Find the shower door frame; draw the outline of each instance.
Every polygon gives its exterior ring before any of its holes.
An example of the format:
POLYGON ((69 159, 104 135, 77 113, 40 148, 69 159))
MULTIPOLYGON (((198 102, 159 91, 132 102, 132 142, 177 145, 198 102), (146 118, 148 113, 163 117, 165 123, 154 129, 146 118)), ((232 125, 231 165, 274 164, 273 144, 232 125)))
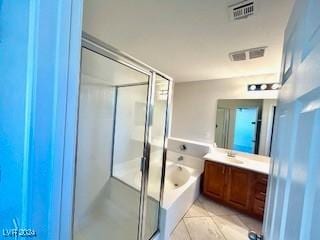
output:
MULTIPOLYGON (((146 85, 147 87, 147 97, 148 97, 149 91, 149 83, 151 78, 151 74, 149 75, 148 76, 148 81, 146 82, 136 83, 119 85, 113 86, 115 89, 114 103, 113 120, 112 139, 111 161, 111 168, 110 166, 111 172, 111 177, 113 177, 124 184, 131 188, 133 188, 133 187, 129 185, 119 178, 115 176, 114 176, 113 172, 114 160, 115 139, 116 129, 116 122, 117 116, 116 118, 117 112, 118 100, 118 96, 119 88, 131 87, 142 86, 146 85)), ((146 105, 146 114, 147 112, 147 103, 146 105)), ((145 140, 145 132, 144 134, 144 142, 145 140)), ((148 102, 148 98, 146 100, 146 102, 148 102)), ((146 120, 145 122, 145 127, 146 125, 146 120)))
MULTIPOLYGON (((162 166, 158 214, 157 229, 150 239, 159 233, 160 217, 160 211, 163 198, 165 170, 166 164, 167 150, 171 104, 172 78, 129 55, 115 48, 84 32, 82 32, 82 41, 81 48, 85 48, 89 50, 121 64, 148 76, 148 82, 145 83, 148 87, 146 111, 146 116, 144 138, 144 142, 143 155, 141 159, 141 175, 142 173, 141 181, 140 200, 138 226, 138 233, 137 240, 143 240, 145 231, 144 226, 145 226, 146 204, 148 196, 147 192, 148 186, 149 168, 151 144, 151 131, 152 125, 153 105, 155 97, 155 87, 157 75, 167 80, 168 82, 168 96, 166 105, 165 118, 164 141, 163 147, 162 166)), ((74 173, 74 197, 75 193, 76 176, 74 173)), ((73 211, 72 220, 72 225, 74 220, 74 209, 73 211)), ((75 205, 75 198, 73 201, 73 209, 75 205)), ((113 149, 112 151, 112 163, 113 161, 113 149)), ((73 226, 72 228, 72 240, 73 238, 73 226)), ((113 140, 115 133, 113 130, 113 140)), ((132 84, 133 85, 137 85, 140 83, 132 84)), ((80 88, 80 81, 79 86, 80 88)))

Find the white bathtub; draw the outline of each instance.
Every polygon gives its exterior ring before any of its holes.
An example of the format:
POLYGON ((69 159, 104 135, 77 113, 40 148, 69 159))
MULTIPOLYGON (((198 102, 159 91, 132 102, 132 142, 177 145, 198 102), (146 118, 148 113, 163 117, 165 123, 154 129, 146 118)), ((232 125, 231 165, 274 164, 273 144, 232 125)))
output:
MULTIPOLYGON (((198 197, 200 193, 200 178, 203 171, 203 160, 185 155, 183 155, 184 160, 180 162, 176 161, 181 154, 172 152, 168 152, 168 159, 166 165, 166 174, 163 200, 161 204, 160 215, 160 240, 168 240, 171 233, 193 203, 198 197)), ((128 184, 137 189, 140 189, 141 177, 141 173, 136 171, 138 162, 137 159, 116 168, 117 170, 115 175, 128 184)), ((148 195, 155 199, 159 199, 159 187, 161 174, 160 170, 161 164, 157 168, 157 162, 152 162, 153 167, 150 169, 149 178, 148 195)))
POLYGON ((161 208, 160 225, 160 239, 164 240, 168 240, 171 233, 193 203, 198 197, 200 193, 200 179, 202 172, 202 168, 194 168, 190 167, 180 164, 170 160, 167 161, 166 172, 166 176, 164 192, 164 196, 161 208))
POLYGON ((164 196, 162 206, 163 208, 167 208, 171 206, 176 200, 178 196, 184 192, 190 185, 191 184, 196 181, 201 174, 201 171, 169 160, 168 162, 167 160, 166 171, 165 185, 164 192, 164 196))

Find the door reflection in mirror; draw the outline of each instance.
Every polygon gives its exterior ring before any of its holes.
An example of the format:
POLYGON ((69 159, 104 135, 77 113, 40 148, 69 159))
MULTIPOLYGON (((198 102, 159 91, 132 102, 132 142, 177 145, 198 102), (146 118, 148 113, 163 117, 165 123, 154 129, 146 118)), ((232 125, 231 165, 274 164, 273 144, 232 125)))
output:
POLYGON ((218 100, 216 116, 215 140, 214 140, 218 147, 243 152, 264 155, 270 155, 270 149, 272 138, 273 124, 273 120, 275 112, 274 110, 276 106, 276 99, 228 99, 226 100, 218 100))

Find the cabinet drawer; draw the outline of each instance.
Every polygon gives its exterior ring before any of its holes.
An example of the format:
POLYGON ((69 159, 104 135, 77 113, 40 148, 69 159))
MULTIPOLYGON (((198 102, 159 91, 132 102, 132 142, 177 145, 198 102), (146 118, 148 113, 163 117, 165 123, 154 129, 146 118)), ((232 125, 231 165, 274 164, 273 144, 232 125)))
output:
POLYGON ((256 175, 257 183, 259 183, 263 185, 267 186, 268 180, 268 176, 263 174, 258 174, 256 175))
POLYGON ((265 201, 266 195, 266 187, 267 189, 266 185, 260 184, 261 183, 257 184, 256 183, 255 190, 255 199, 258 199, 262 201, 265 201))
POLYGON ((254 202, 253 209, 253 213, 260 216, 263 216, 264 212, 264 209, 265 203, 266 202, 262 201, 255 199, 254 202))

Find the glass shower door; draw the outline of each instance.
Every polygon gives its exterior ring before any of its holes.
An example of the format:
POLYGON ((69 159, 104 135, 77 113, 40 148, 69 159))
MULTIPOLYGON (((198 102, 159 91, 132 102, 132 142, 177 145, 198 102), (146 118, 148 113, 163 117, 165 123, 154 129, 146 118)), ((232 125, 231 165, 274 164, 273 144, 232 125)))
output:
POLYGON ((110 58, 98 49, 83 47, 82 51, 81 74, 79 105, 77 151, 76 178, 73 236, 75 240, 103 239, 118 240, 136 240, 138 236, 141 192, 141 179, 140 162, 144 152, 144 140, 149 79, 150 75, 137 70, 110 58))
POLYGON ((150 147, 149 160, 148 182, 145 199, 146 208, 144 228, 144 235, 143 239, 149 239, 157 232, 159 225, 159 220, 161 196, 164 185, 162 177, 165 166, 166 149, 167 121, 168 116, 167 115, 168 103, 169 81, 161 76, 154 74, 154 86, 152 104, 150 135, 149 136, 150 147))
POLYGON ((160 205, 164 186, 164 178, 166 150, 168 100, 170 80, 160 76, 156 71, 136 60, 126 56, 102 43, 96 39, 84 34, 83 41, 81 64, 81 73, 79 105, 74 203, 73 240, 101 239, 120 240, 138 240, 150 239, 159 229, 160 205))

